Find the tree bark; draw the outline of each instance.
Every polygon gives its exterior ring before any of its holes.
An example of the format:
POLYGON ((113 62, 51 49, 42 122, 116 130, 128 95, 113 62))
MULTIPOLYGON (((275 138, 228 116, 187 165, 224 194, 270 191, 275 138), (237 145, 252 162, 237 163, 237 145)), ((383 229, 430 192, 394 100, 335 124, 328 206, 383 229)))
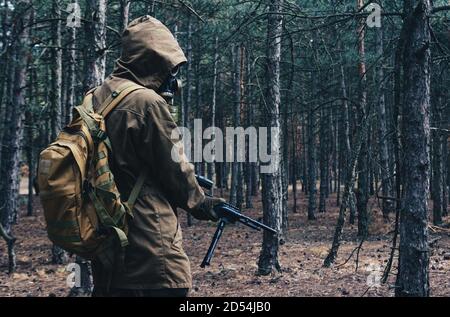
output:
MULTIPOLYGON (((316 215, 317 203, 316 199, 317 193, 317 177, 320 176, 320 171, 318 176, 318 166, 320 170, 320 163, 316 161, 321 159, 320 155, 321 153, 318 144, 318 138, 320 141, 320 119, 318 123, 318 112, 322 110, 322 105, 320 105, 323 98, 322 93, 321 76, 322 72, 317 65, 317 69, 313 69, 310 73, 311 94, 311 98, 317 98, 317 103, 309 102, 307 110, 308 115, 307 120, 307 128, 308 132, 307 141, 307 165, 308 201, 308 220, 316 220, 316 215)), ((311 62, 318 64, 319 60, 317 43, 315 41, 311 41, 311 62)))
MULTIPOLYGON (((7 49, 9 40, 9 36, 8 36, 10 28, 9 21, 9 14, 10 10, 7 1, 4 1, 2 9, 3 13, 1 19, 2 19, 1 28, 1 45, 3 52, 4 50, 3 56, 0 60, 0 74, 1 78, 0 83, 0 140, 4 139, 3 138, 4 126, 6 114, 6 102, 4 102, 4 98, 6 94, 7 84, 9 76, 8 68, 10 55, 10 50, 7 49)), ((1 164, 1 158, 2 148, 0 145, 0 166, 1 164)))
MULTIPOLYGON (((258 263, 258 272, 263 275, 267 275, 276 270, 281 272, 281 268, 278 257, 282 220, 283 209, 282 174, 281 166, 279 161, 282 155, 279 136, 271 135, 269 144, 272 144, 272 154, 276 154, 276 161, 272 162, 274 173, 263 174, 263 201, 264 223, 278 231, 278 234, 271 234, 264 230, 262 247, 258 263)), ((283 17, 280 13, 282 9, 283 0, 268 1, 269 5, 268 27, 267 42, 267 61, 266 78, 267 86, 266 95, 268 123, 274 128, 280 131, 281 127, 280 120, 280 102, 281 104, 280 81, 281 41, 283 17)))
MULTIPOLYGON (((345 152, 343 156, 345 157, 344 168, 343 174, 348 176, 348 170, 350 167, 350 162, 352 150, 351 149, 350 119, 350 108, 348 102, 347 90, 345 78, 345 71, 344 69, 342 55, 341 56, 341 64, 340 68, 341 78, 341 86, 343 102, 343 114, 344 118, 343 122, 344 138, 344 148, 345 152)), ((349 188, 349 199, 352 203, 349 204, 350 212, 349 223, 354 225, 354 220, 356 216, 355 204, 355 200, 353 188, 349 188)), ((338 45, 343 46, 339 40, 338 45)))
POLYGON ((107 0, 86 0, 86 19, 90 22, 86 23, 85 35, 86 33, 85 51, 85 67, 84 90, 85 92, 92 88, 101 85, 105 77, 106 65, 106 54, 107 50, 106 43, 106 22, 107 0))
MULTIPOLYGON (((238 113, 234 114, 239 118, 239 125, 236 125, 236 127, 242 124, 241 116, 244 108, 245 90, 245 55, 246 51, 244 45, 241 43, 239 47, 240 54, 239 55, 240 59, 239 60, 239 79, 238 77, 240 87, 239 92, 239 106, 238 113)), ((243 169, 244 165, 243 162, 238 162, 237 185, 237 195, 236 206, 241 210, 244 202, 244 188, 243 169)))
POLYGON ((429 264, 427 207, 430 162, 429 157, 430 127, 429 122, 430 100, 430 62, 431 56, 430 49, 431 37, 429 17, 431 12, 431 5, 430 0, 415 0, 413 1, 405 1, 405 43, 403 57, 405 92, 403 106, 402 140, 404 157, 408 159, 403 160, 403 182, 404 194, 400 216, 400 238, 398 271, 395 292, 396 296, 429 296, 429 277, 428 268, 429 264))
POLYGON ((14 66, 12 95, 8 96, 8 112, 10 112, 10 119, 6 128, 2 144, 5 148, 2 154, 2 162, 0 174, 0 178, 2 181, 2 187, 0 191, 0 206, 2 209, 0 221, 3 233, 2 236, 6 238, 9 262, 8 267, 9 273, 15 272, 16 266, 15 239, 11 236, 12 226, 17 220, 20 171, 20 145, 23 134, 23 117, 26 105, 25 90, 27 81, 26 76, 28 61, 30 56, 29 47, 30 40, 29 35, 30 29, 29 27, 32 8, 29 0, 24 0, 16 2, 14 10, 17 18, 13 26, 12 35, 15 40, 12 47, 12 57, 11 61, 14 66))
MULTIPOLYGON (((380 64, 378 68, 377 75, 380 86, 379 89, 379 95, 377 111, 379 128, 378 126, 379 147, 379 151, 381 174, 381 192, 383 197, 392 197, 392 171, 390 167, 389 160, 390 155, 389 151, 388 136, 386 106, 386 100, 385 95, 386 89, 384 69, 385 65, 384 64, 384 31, 383 26, 377 29, 377 37, 376 42, 377 50, 377 54, 381 59, 380 64)), ((385 219, 389 221, 389 215, 393 210, 392 201, 383 199, 382 206, 382 212, 385 219)), ((381 0, 377 2, 381 4, 381 0)))
MULTIPOLYGON (((36 102, 33 93, 33 88, 35 85, 35 71, 31 65, 32 63, 32 57, 30 57, 28 66, 29 72, 28 100, 28 104, 25 113, 25 121, 27 125, 25 129, 25 135, 26 145, 24 146, 28 168, 28 183, 27 206, 27 216, 29 217, 33 215, 33 190, 34 168, 35 170, 34 161, 34 151, 33 147, 35 146, 33 134, 34 133, 35 125, 34 126, 35 119, 33 114, 34 106, 36 102)), ((33 20, 33 13, 30 19, 33 20)), ((32 35, 30 30, 31 37, 32 35)))
MULTIPOLYGON (((253 174, 255 162, 250 162, 250 154, 248 150, 246 156, 247 160, 245 164, 244 174, 245 180, 245 193, 246 191, 245 200, 245 208, 253 208, 253 194, 252 190, 254 186, 253 182, 254 180, 253 174)), ((251 91, 249 88, 247 95, 247 103, 245 107, 246 119, 246 127, 254 126, 254 110, 253 108, 251 91)), ((250 58, 251 58, 250 54, 247 54, 247 86, 249 87, 252 85, 251 78, 252 67, 250 58)), ((249 140, 246 143, 246 150, 249 149, 249 140)))
MULTIPOLYGON (((292 212, 297 214, 297 124, 296 115, 294 112, 294 103, 292 99, 292 92, 294 83, 295 69, 295 64, 294 43, 292 37, 290 37, 290 57, 291 65, 289 79, 289 84, 287 92, 286 100, 285 113, 285 121, 284 123, 286 126, 284 137, 285 148, 284 151, 284 157, 287 170, 289 170, 289 148, 288 123, 288 109, 291 113, 292 144, 291 142, 292 151, 291 175, 293 202, 293 207, 292 212)), ((286 224, 285 226, 288 230, 288 207, 287 205, 285 211, 286 215, 285 220, 286 224)), ((288 186, 284 186, 284 190, 288 193, 288 186)), ((289 199, 288 195, 286 193, 286 203, 288 203, 289 199)), ((286 177, 289 177, 288 172, 286 177)))
MULTIPOLYGON (((234 103, 233 106, 233 123, 235 128, 242 126, 240 122, 241 90, 241 83, 240 85, 241 72, 240 61, 242 57, 241 52, 239 45, 234 45, 232 49, 233 80, 234 103)), ((238 156, 238 150, 236 139, 234 143, 233 154, 233 160, 231 163, 231 176, 230 199, 230 204, 238 206, 238 198, 240 175, 240 164, 237 160, 238 156)))
POLYGON ((316 123, 316 116, 313 104, 310 103, 308 113, 308 122, 307 127, 308 131, 307 136, 307 170, 308 204, 308 220, 315 220, 316 218, 315 214, 316 208, 316 168, 316 137, 315 133, 316 123))
POLYGON ((308 150, 309 146, 307 142, 307 130, 308 123, 306 118, 308 114, 302 114, 300 119, 302 124, 301 125, 301 133, 300 142, 305 145, 302 150, 301 155, 301 161, 302 165, 301 168, 302 190, 305 194, 306 195, 308 195, 308 189, 309 191, 308 182, 307 168, 308 160, 308 150))
MULTIPOLYGON (((68 61, 67 76, 67 88, 66 111, 66 125, 72 120, 72 113, 73 109, 76 105, 76 71, 75 66, 77 61, 76 54, 77 28, 73 27, 68 27, 67 30, 68 34, 69 46, 69 51, 67 55, 69 59, 68 61)), ((77 0, 74 0, 73 3, 78 4, 77 0)))
MULTIPOLYGON (((51 32, 52 32, 52 40, 53 44, 52 55, 52 63, 50 67, 51 79, 51 106, 50 110, 51 126, 51 132, 50 137, 53 142, 56 138, 62 128, 64 116, 62 101, 62 91, 63 87, 62 72, 62 58, 61 19, 60 21, 61 12, 59 7, 60 5, 57 1, 53 1, 52 10, 52 14, 54 19, 51 32)), ((66 257, 66 252, 54 244, 52 247, 52 264, 63 264, 66 257)))
MULTIPOLYGON (((218 74, 219 52, 219 45, 218 47, 219 40, 216 34, 214 42, 214 48, 213 77, 213 82, 212 86, 213 86, 211 110, 211 127, 214 128, 216 127, 216 122, 217 88, 218 74)), ((216 173, 215 152, 218 149, 214 149, 214 152, 212 156, 212 163, 208 164, 208 175, 209 179, 214 180, 216 179, 216 173)), ((212 196, 214 193, 214 187, 211 192, 212 196)), ((212 143, 216 136, 215 135, 211 141, 212 143)))
POLYGON ((297 200, 297 168, 298 170, 297 161, 298 157, 297 156, 297 143, 298 139, 297 134, 297 121, 295 115, 292 119, 292 174, 291 172, 292 183, 293 206, 292 212, 297 214, 297 207, 298 205, 297 200))
POLYGON ((131 1, 129 0, 120 0, 120 25, 121 31, 126 29, 128 25, 129 19, 129 14, 131 1))
MULTIPOLYGON (((361 146, 361 151, 358 163, 358 183, 357 196, 358 228, 358 236, 365 237, 368 235, 368 216, 367 205, 369 197, 369 177, 368 154, 368 139, 369 133, 362 136, 363 142, 361 146)), ((360 86, 360 97, 358 113, 358 121, 362 122, 367 114, 367 90, 366 85, 367 81, 365 55, 365 18, 360 20, 358 30, 358 42, 359 64, 360 86)), ((357 0, 358 9, 361 9, 364 5, 364 0, 357 0)))
MULTIPOLYGON (((192 131, 191 126, 192 128, 190 117, 192 98, 192 54, 192 20, 189 15, 187 29, 187 41, 186 56, 187 60, 186 75, 186 102, 184 103, 183 116, 183 126, 191 131, 192 131)), ((187 218, 187 224, 189 227, 192 226, 192 217, 190 213, 188 213, 187 218)), ((154 11, 154 3, 151 10, 154 11)))
POLYGON ((329 144, 331 132, 330 127, 331 123, 330 121, 330 117, 327 110, 321 108, 320 127, 320 131, 319 135, 320 139, 320 159, 319 163, 320 177, 319 209, 319 212, 322 213, 326 212, 326 200, 328 196, 329 192, 329 166, 331 150, 329 144))
POLYGON ((57 136, 62 127, 62 71, 61 28, 61 23, 60 19, 61 13, 58 2, 53 0, 52 11, 52 15, 54 19, 51 32, 52 34, 52 42, 53 46, 52 53, 52 63, 50 67, 51 73, 51 133, 50 137, 53 141, 57 136))
MULTIPOLYGON (((435 130, 432 134, 432 186, 431 195, 433 202, 433 223, 436 225, 440 225, 442 222, 444 202, 444 172, 443 159, 442 134, 441 130, 435 130)), ((435 101, 438 103, 433 107, 433 118, 434 126, 439 128, 442 118, 442 110, 438 101, 435 101)))

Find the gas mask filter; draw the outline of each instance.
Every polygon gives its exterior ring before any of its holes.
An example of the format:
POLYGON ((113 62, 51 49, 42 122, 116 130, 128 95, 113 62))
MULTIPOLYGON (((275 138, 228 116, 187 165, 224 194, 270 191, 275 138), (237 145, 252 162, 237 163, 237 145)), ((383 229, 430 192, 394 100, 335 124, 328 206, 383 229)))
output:
POLYGON ((165 100, 168 103, 170 112, 172 116, 176 123, 179 120, 178 107, 174 105, 174 98, 175 94, 179 91, 181 87, 181 83, 176 77, 179 72, 179 68, 177 65, 172 71, 166 80, 161 86, 159 90, 159 93, 165 100))

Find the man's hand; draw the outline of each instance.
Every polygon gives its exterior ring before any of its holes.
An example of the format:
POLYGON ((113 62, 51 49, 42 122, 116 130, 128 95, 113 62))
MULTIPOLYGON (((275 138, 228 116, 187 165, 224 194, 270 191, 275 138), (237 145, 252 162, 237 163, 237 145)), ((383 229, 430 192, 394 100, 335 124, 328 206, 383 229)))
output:
POLYGON ((204 201, 190 211, 190 212, 196 219, 201 220, 205 220, 218 221, 219 219, 218 215, 215 213, 214 208, 218 204, 226 202, 224 199, 216 197, 212 197, 206 196, 204 201))

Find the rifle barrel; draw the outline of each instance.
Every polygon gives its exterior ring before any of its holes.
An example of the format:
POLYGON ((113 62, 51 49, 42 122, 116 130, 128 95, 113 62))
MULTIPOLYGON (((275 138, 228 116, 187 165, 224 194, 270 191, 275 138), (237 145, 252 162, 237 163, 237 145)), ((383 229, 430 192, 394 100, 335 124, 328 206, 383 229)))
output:
MULTIPOLYGON (((277 231, 269 227, 264 224, 257 221, 241 214, 240 210, 234 206, 230 204, 226 203, 222 203, 215 206, 214 205, 214 209, 220 218, 220 220, 217 228, 207 252, 201 264, 201 268, 206 268, 204 267, 209 266, 215 250, 217 246, 225 227, 227 223, 232 223, 237 221, 255 230, 260 231, 263 229, 272 233, 273 234, 277 234, 277 231)), ((196 179, 200 186, 206 189, 211 190, 214 184, 212 181, 204 177, 196 175, 196 179)), ((208 196, 211 194, 204 193, 208 196)))
POLYGON ((234 219, 256 230, 259 230, 255 228, 260 228, 275 234, 277 233, 277 231, 270 227, 264 224, 246 216, 240 213, 240 211, 235 207, 227 203, 223 203, 216 206, 217 210, 222 211, 226 219, 227 214, 227 212, 230 217, 230 218, 234 219))
POLYGON ((261 228, 254 224, 250 222, 246 221, 243 219, 239 219, 239 222, 255 230, 260 231, 261 231, 261 228))

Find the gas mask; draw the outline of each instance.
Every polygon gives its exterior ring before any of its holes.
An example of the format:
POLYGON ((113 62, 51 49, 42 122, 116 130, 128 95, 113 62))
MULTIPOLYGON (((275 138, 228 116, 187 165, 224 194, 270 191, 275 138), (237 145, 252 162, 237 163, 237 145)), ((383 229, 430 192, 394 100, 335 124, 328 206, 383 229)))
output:
POLYGON ((161 86, 158 93, 165 99, 169 106, 169 110, 175 122, 178 122, 179 116, 179 112, 178 107, 174 105, 174 100, 175 94, 179 91, 181 87, 181 83, 176 77, 179 72, 179 68, 177 65, 172 71, 166 80, 161 86))

